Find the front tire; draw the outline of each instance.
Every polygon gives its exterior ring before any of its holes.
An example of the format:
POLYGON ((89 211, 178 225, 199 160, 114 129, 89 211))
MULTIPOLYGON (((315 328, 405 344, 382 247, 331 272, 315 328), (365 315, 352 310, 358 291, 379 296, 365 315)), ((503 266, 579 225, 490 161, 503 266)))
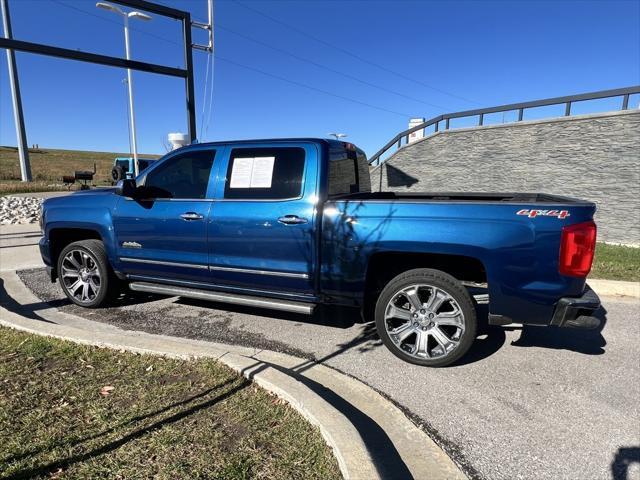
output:
POLYGON ((109 264, 104 246, 101 241, 91 239, 71 243, 64 248, 58 257, 57 268, 59 280, 64 293, 73 303, 86 308, 94 308, 105 305, 112 297, 117 288, 117 280, 109 264))
POLYGON ((439 270, 427 269, 414 269, 398 275, 387 284, 381 293, 376 304, 375 315, 376 328, 381 339, 387 348, 395 355, 408 362, 422 366, 439 367, 450 365, 462 357, 469 349, 475 339, 477 326, 475 309, 470 295, 460 282, 450 275, 439 270))

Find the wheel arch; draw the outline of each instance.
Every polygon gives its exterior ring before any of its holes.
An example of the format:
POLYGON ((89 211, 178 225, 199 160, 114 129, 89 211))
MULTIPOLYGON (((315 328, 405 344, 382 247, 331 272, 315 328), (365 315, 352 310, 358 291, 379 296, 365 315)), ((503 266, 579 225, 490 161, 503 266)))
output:
POLYGON ((442 271, 461 281, 483 284, 487 283, 488 276, 484 262, 477 257, 455 254, 420 252, 385 251, 372 254, 367 265, 365 280, 363 304, 363 314, 367 316, 372 313, 379 294, 387 283, 396 276, 406 271, 419 268, 428 268, 442 271))
POLYGON ((71 243, 78 241, 92 239, 101 240, 104 244, 105 240, 97 229, 74 227, 60 227, 58 228, 51 228, 48 233, 49 245, 50 245, 51 263, 53 269, 52 274, 52 281, 57 277, 57 263, 60 254, 65 247, 71 243))

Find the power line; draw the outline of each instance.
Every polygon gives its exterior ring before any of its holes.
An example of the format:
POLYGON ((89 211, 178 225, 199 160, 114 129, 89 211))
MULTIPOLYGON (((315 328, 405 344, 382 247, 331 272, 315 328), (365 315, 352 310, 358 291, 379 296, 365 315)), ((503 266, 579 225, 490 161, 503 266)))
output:
MULTIPOLYGON (((208 55, 207 60, 205 83, 203 98, 203 108, 201 120, 201 126, 200 131, 202 136, 208 130, 209 118, 208 119, 205 125, 205 108, 207 104, 207 87, 209 75, 209 63, 211 60, 211 55, 208 55)), ((59 5, 75 11, 81 13, 85 14, 103 21, 121 26, 121 22, 103 17, 90 11, 67 4, 58 0, 50 0, 59 5)), ((129 29, 167 43, 182 47, 182 44, 152 33, 130 26, 129 29)), ((211 97, 213 97, 213 76, 211 79, 211 97)), ((209 116, 211 115, 211 106, 209 106, 209 116)), ((128 127, 130 130, 129 120, 128 116, 128 127)), ((130 106, 127 103, 127 112, 130 106)), ((131 145, 131 137, 129 137, 129 142, 131 145)), ((211 70, 213 75, 213 64, 211 70)), ((212 101, 208 103, 211 105, 212 101)))
POLYGON ((378 85, 355 76, 309 59, 283 49, 276 47, 257 39, 251 37, 244 34, 218 24, 216 24, 216 28, 224 30, 252 42, 291 57, 299 61, 311 64, 319 68, 324 69, 333 73, 369 86, 404 98, 440 109, 445 110, 449 110, 449 108, 422 100, 390 89, 383 86, 378 85))
MULTIPOLYGON (((214 55, 215 58, 248 70, 304 88, 337 98, 378 110, 404 117, 411 117, 411 114, 403 113, 372 104, 335 93, 303 83, 273 74, 257 68, 253 67, 228 59, 214 55)), ((53 2, 60 5, 99 19, 108 22, 120 25, 120 22, 106 18, 83 9, 69 5, 59 0, 50 0, 53 2)), ((179 43, 140 29, 129 27, 132 30, 175 45, 182 46, 179 43)), ((276 46, 271 48, 277 49, 276 46)))
MULTIPOLYGON (((208 56, 210 60, 211 66, 211 76, 210 74, 211 81, 209 93, 208 115, 206 117, 206 123, 204 127, 204 131, 202 133, 202 138, 204 139, 208 133, 209 127, 211 121, 214 93, 214 79, 215 69, 214 54, 213 50, 208 52, 208 56)), ((207 98, 203 98, 203 102, 206 102, 207 98)))
MULTIPOLYGON (((280 48, 270 45, 265 42, 259 40, 248 36, 217 23, 216 27, 241 37, 247 40, 296 59, 302 62, 305 62, 326 70, 369 86, 410 100, 444 110, 448 110, 448 108, 443 106, 425 101, 387 88, 367 81, 357 77, 292 53, 280 48)), ((55 3, 85 14, 89 15, 104 21, 120 25, 120 22, 105 18, 101 16, 77 7, 63 3, 59 0, 50 0, 55 3)), ((131 27, 130 29, 168 43, 180 46, 180 44, 150 32, 131 27)))
POLYGON ((243 3, 238 0, 232 0, 237 4, 244 8, 264 17, 287 28, 296 32, 328 47, 337 50, 362 62, 378 68, 394 75, 438 92, 460 100, 474 104, 479 103, 469 99, 433 86, 405 75, 401 73, 379 64, 364 58, 359 55, 348 50, 312 35, 307 32, 259 10, 243 3))
POLYGON ((358 104, 389 113, 401 116, 405 118, 410 117, 410 114, 399 112, 358 100, 347 97, 299 82, 276 75, 259 69, 242 64, 226 58, 221 57, 218 55, 213 55, 217 59, 273 78, 289 83, 334 97, 354 103, 358 104))
MULTIPOLYGON (((93 17, 106 22, 116 24, 122 27, 122 22, 108 18, 102 16, 94 13, 77 7, 72 5, 67 4, 59 0, 49 0, 59 5, 93 17)), ((162 41, 176 45, 181 46, 181 44, 158 35, 136 28, 130 26, 129 29, 146 35, 162 41)))
POLYGON ((200 129, 199 129, 202 140, 204 137, 204 133, 203 133, 205 114, 207 103, 206 99, 208 98, 207 96, 209 80, 209 70, 211 58, 211 54, 207 54, 207 60, 205 70, 205 79, 203 97, 203 103, 201 117, 200 129))

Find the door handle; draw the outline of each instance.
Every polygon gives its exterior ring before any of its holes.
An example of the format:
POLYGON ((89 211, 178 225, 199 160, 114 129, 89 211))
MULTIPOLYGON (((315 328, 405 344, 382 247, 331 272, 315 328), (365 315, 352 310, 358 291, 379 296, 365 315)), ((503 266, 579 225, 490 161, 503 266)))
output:
POLYGON ((180 215, 180 216, 183 220, 188 221, 196 220, 200 220, 204 218, 203 215, 193 212, 186 212, 180 215))
POLYGON ((278 222, 287 225, 291 225, 304 224, 308 222, 309 221, 305 218, 298 217, 297 215, 286 215, 279 218, 278 217, 278 222))

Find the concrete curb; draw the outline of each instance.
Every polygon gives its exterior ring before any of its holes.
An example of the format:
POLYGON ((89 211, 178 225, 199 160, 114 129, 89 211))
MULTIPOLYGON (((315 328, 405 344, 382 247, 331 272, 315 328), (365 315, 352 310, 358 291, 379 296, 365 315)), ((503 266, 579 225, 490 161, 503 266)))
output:
POLYGON ((461 479, 468 478, 427 434, 415 425, 392 403, 363 383, 326 366, 277 352, 124 330, 59 311, 42 302, 27 289, 14 272, 3 272, 1 276, 4 286, 0 303, 0 324, 27 332, 69 340, 79 343, 135 352, 183 358, 212 357, 286 401, 312 424, 318 426, 327 443, 333 450, 343 475, 347 479, 406 478, 461 479))
POLYGON ((589 279, 587 283, 600 296, 620 296, 629 297, 637 299, 640 299, 640 282, 632 282, 608 280, 596 279, 589 279))

